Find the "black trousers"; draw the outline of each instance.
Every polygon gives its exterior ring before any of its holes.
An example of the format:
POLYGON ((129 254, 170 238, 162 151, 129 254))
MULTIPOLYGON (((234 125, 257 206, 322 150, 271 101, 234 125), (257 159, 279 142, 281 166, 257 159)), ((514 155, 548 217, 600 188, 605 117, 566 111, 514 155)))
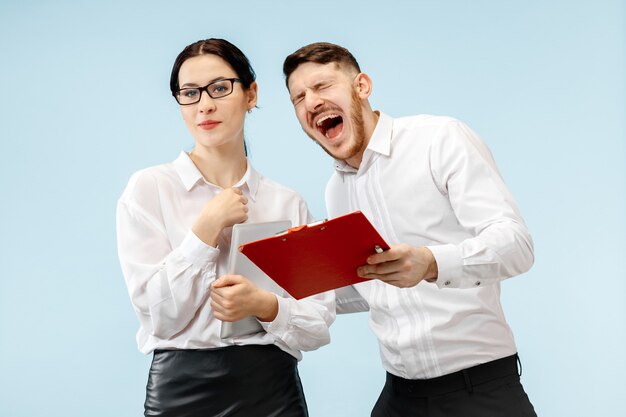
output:
POLYGON ((144 416, 177 417, 280 417, 308 417, 307 407, 297 368, 297 360, 274 345, 251 345, 202 350, 155 350, 147 384, 144 416))
POLYGON ((517 354, 460 371, 429 380, 407 380, 388 373, 385 385, 371 414, 372 417, 536 417, 536 413, 521 384, 517 369, 517 354))

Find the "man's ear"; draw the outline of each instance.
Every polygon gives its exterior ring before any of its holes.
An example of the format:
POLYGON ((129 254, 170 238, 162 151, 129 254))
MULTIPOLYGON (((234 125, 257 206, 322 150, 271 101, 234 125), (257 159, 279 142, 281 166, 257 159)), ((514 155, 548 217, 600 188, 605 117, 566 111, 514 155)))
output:
POLYGON ((354 86, 357 93, 361 99, 368 99, 372 92, 372 80, 367 74, 363 73, 359 73, 354 80, 354 86))

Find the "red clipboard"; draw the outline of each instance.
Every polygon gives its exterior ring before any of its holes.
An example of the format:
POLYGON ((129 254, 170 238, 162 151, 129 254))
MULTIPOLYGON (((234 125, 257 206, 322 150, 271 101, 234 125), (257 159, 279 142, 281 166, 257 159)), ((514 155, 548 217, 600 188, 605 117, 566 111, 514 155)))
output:
POLYGON ((357 211, 333 219, 292 228, 285 233, 241 245, 238 249, 295 299, 299 299, 326 291, 369 280, 357 276, 356 269, 365 264, 368 257, 376 252, 376 246, 385 251, 390 248, 362 212, 357 211))

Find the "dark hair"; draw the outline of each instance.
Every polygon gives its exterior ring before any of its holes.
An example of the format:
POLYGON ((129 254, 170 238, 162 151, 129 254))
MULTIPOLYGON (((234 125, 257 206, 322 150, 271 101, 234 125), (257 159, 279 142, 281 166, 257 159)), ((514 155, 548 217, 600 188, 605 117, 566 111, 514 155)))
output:
POLYGON ((336 63, 337 65, 346 67, 361 72, 358 62, 352 54, 345 48, 338 45, 326 42, 318 42, 304 46, 288 56, 285 60, 283 66, 283 72, 285 76, 285 81, 288 87, 289 76, 303 63, 310 62, 320 64, 336 63))
MULTIPOLYGON (((223 39, 213 38, 201 40, 186 46, 176 59, 173 66, 170 78, 170 89, 173 96, 180 87, 178 77, 181 66, 187 60, 194 57, 209 54, 218 56, 223 59, 230 65, 241 81, 242 86, 246 91, 256 79, 256 75, 248 59, 241 50, 231 43, 223 39)), ((248 154, 247 145, 244 139, 244 150, 246 157, 248 154)))
POLYGON ((179 88, 179 84, 178 77, 181 66, 186 60, 197 56, 209 54, 218 56, 226 61, 232 68, 239 78, 244 89, 249 89, 251 84, 255 81, 256 75, 248 59, 242 51, 234 45, 223 39, 210 38, 212 39, 201 40, 187 46, 183 50, 177 57, 173 66, 170 79, 170 89, 173 95, 179 88))

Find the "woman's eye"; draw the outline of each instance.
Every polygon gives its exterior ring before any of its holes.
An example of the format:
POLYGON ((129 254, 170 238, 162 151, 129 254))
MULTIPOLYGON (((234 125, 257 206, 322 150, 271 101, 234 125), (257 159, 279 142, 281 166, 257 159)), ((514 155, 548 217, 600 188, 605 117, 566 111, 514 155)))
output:
POLYGON ((182 91, 181 90, 181 95, 188 98, 192 98, 197 96, 198 92, 198 90, 196 89, 187 89, 182 91))
POLYGON ((211 95, 216 95, 218 96, 226 93, 230 90, 228 84, 222 83, 215 83, 217 84, 213 84, 209 87, 211 92, 211 95))

